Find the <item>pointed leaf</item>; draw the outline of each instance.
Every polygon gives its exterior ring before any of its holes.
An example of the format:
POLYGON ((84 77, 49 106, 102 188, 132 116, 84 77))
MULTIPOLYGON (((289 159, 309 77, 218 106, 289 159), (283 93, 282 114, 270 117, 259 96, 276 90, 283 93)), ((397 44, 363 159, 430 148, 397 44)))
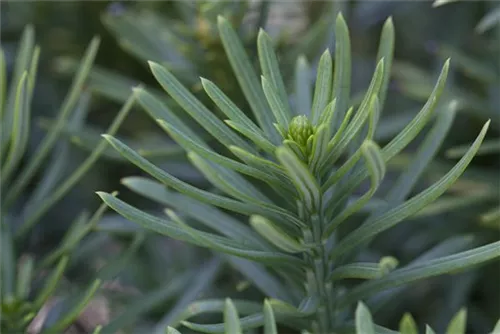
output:
MULTIPOLYGON (((91 167, 95 163, 106 148, 108 144, 106 140, 102 140, 92 153, 71 175, 42 202, 36 210, 26 217, 24 223, 17 232, 18 236, 25 234, 30 230, 40 217, 47 213, 47 211, 65 195, 74 185, 78 183, 91 167)), ((121 109, 107 130, 108 135, 114 135, 130 111, 135 101, 135 94, 132 94, 128 101, 126 103, 121 109)))
MULTIPOLYGON (((413 120, 388 144, 382 150, 384 161, 387 162, 404 149, 420 132, 432 115, 438 100, 443 90, 449 66, 449 61, 447 61, 444 66, 434 90, 426 104, 413 120)), ((361 168, 360 170, 354 173, 347 183, 342 185, 338 192, 342 196, 349 196, 358 185, 368 176, 368 172, 366 168, 361 168)), ((341 202, 343 198, 335 198, 335 202, 341 202)))
POLYGON ((258 205, 273 205, 271 201, 248 181, 237 174, 229 170, 211 163, 194 152, 189 152, 188 157, 191 163, 217 188, 230 196, 243 202, 247 202, 254 203, 258 205))
POLYGON ((384 58, 384 73, 383 78, 378 96, 380 103, 380 110, 383 111, 387 94, 387 92, 390 80, 390 75, 392 67, 392 63, 394 51, 394 45, 395 35, 393 21, 391 16, 385 22, 381 34, 377 56, 377 62, 384 58))
POLYGON ((265 103, 266 99, 259 83, 257 75, 243 46, 237 34, 226 19, 219 15, 218 20, 218 27, 221 40, 227 56, 242 90, 260 126, 273 143, 279 143, 279 138, 273 126, 272 118, 270 114, 268 105, 265 103))
POLYGON ((436 123, 425 139, 419 147, 414 159, 407 170, 400 176, 388 195, 387 194, 386 201, 391 205, 396 203, 400 203, 408 196, 425 169, 434 158, 452 125, 456 111, 456 104, 453 100, 448 106, 447 110, 443 110, 443 113, 439 114, 436 123))
POLYGON ((300 195, 305 202, 309 209, 313 210, 319 207, 321 199, 319 186, 316 181, 307 168, 290 149, 282 146, 276 150, 276 155, 283 167, 287 172, 290 178, 299 192, 300 195))
POLYGON ((291 118, 291 113, 287 109, 286 105, 281 101, 276 90, 266 78, 265 76, 261 76, 261 83, 263 91, 272 112, 277 123, 283 128, 287 129, 291 118))
POLYGON ((34 49, 29 69, 28 71, 29 75, 28 83, 29 99, 31 101, 33 97, 36 81, 38 70, 39 61, 41 49, 40 46, 36 45, 34 49))
POLYGON ((193 229, 186 224, 170 210, 167 211, 172 221, 167 221, 150 215, 137 209, 114 197, 100 191, 98 194, 108 206, 126 218, 139 224, 147 228, 176 239, 189 242, 197 245, 206 247, 230 254, 266 263, 272 263, 284 265, 302 265, 302 261, 298 258, 277 253, 269 252, 265 252, 249 248, 243 243, 233 241, 229 239, 193 229))
POLYGON ((432 115, 435 109, 444 89, 449 68, 450 60, 448 59, 444 64, 444 65, 434 88, 426 103, 414 119, 389 143, 383 148, 384 154, 384 159, 386 162, 397 154, 412 141, 425 125, 432 115))
POLYGON ((104 135, 103 137, 119 152, 135 165, 142 169, 154 178, 166 185, 171 187, 180 192, 204 203, 213 205, 235 212, 241 213, 247 215, 258 214, 269 215, 281 221, 285 218, 299 226, 303 223, 292 215, 281 210, 279 212, 248 203, 244 203, 197 188, 186 183, 178 179, 154 165, 139 155, 126 145, 117 139, 111 136, 104 135))
POLYGON ((264 302, 264 334, 278 334, 273 310, 267 298, 264 302))
POLYGON ((385 256, 380 259, 378 266, 381 273, 381 275, 385 275, 394 270, 399 265, 399 261, 394 257, 390 256, 385 256))
POLYGON ((310 74, 310 69, 309 65, 305 56, 299 56, 296 62, 295 71, 295 100, 296 110, 295 114, 299 115, 303 115, 310 116, 312 107, 312 96, 310 74))
POLYGON ((102 329, 102 325, 97 325, 99 326, 96 326, 92 333, 93 334, 101 334, 102 329))
POLYGON ((9 186, 9 190, 4 198, 4 202, 9 205, 14 201, 30 182, 48 154, 50 153, 52 148, 56 143, 64 124, 66 124, 67 119, 77 103, 82 89, 96 55, 99 45, 99 38, 94 38, 91 42, 86 51, 80 66, 76 74, 69 91, 59 111, 55 129, 46 136, 37 148, 32 158, 26 163, 26 167, 22 170, 16 180, 9 186))
POLYGON ((286 252, 291 253, 297 253, 304 252, 306 249, 301 243, 276 226, 269 220, 264 217, 256 215, 250 216, 250 223, 253 228, 263 237, 280 249, 286 252))
POLYGON ((282 167, 272 161, 250 153, 239 147, 235 146, 231 146, 230 149, 232 153, 242 160, 248 165, 258 169, 265 170, 271 172, 276 175, 286 178, 285 172, 282 167))
POLYGON ((242 334, 238 313, 231 300, 226 298, 224 314, 225 329, 225 333, 228 334, 242 334))
POLYGON ((341 13, 339 13, 336 19, 335 32, 335 60, 334 77, 332 94, 332 98, 336 98, 337 104, 337 111, 334 118, 333 129, 338 129, 341 121, 344 117, 346 111, 347 111, 350 98, 351 80, 351 45, 348 27, 341 13))
POLYGON ((372 215, 367 218, 365 224, 369 224, 376 216, 402 203, 411 192, 420 177, 437 153, 452 124, 455 114, 456 104, 453 100, 448 106, 450 108, 439 115, 437 121, 431 131, 429 132, 420 146, 412 162, 406 171, 401 174, 393 187, 385 198, 386 204, 377 209, 372 215))
MULTIPOLYGON (((254 168, 223 156, 208 148, 202 146, 190 139, 188 135, 178 130, 169 124, 160 120, 157 120, 158 124, 180 145, 187 151, 193 151, 198 155, 220 166, 220 168, 216 167, 217 172, 220 173, 220 177, 230 181, 228 176, 229 172, 224 172, 223 169, 227 168, 263 181, 269 184, 280 184, 280 180, 265 171, 254 168)), ((252 192, 255 197, 268 202, 268 199, 262 194, 257 193, 257 190, 248 182, 239 175, 235 173, 231 173, 233 179, 237 182, 233 185, 237 187, 242 184, 245 184, 245 189, 252 192)))
MULTIPOLYGON (((288 122, 291 118, 291 113, 288 101, 288 95, 286 91, 284 82, 281 73, 277 57, 274 51, 271 39, 267 33, 264 30, 260 29, 258 34, 257 43, 260 66, 261 67, 263 76, 267 79, 271 87, 273 87, 280 102, 284 108, 283 113, 285 124, 288 125, 288 122)), ((266 93, 265 88, 263 93, 266 93)))
POLYGON ((266 136, 259 127, 257 127, 253 121, 248 118, 244 112, 235 105, 231 99, 224 94, 214 83, 204 78, 201 78, 201 82, 203 86, 205 91, 212 100, 227 117, 232 121, 243 125, 253 132, 263 137, 267 140, 266 136))
MULTIPOLYGON (((9 130, 11 134, 9 150, 1 168, 0 182, 5 185, 20 162, 23 155, 27 147, 28 141, 30 121, 30 97, 28 77, 28 72, 24 72, 20 79, 16 88, 15 103, 14 101, 12 124, 8 124, 9 130)), ((7 125, 7 124, 3 122, 1 123, 7 125)))
POLYGON ((159 125, 175 140, 187 151, 191 151, 196 152, 196 154, 215 163, 214 167, 225 181, 234 181, 234 186, 252 193, 257 198, 264 201, 268 201, 268 199, 262 194, 257 191, 253 186, 240 176, 225 169, 224 167, 228 168, 264 181, 269 184, 280 184, 280 180, 270 174, 258 169, 246 165, 225 157, 206 147, 199 145, 190 139, 189 136, 173 127, 169 124, 162 121, 158 120, 159 125))
POLYGON ((343 139, 339 142, 342 143, 343 141, 350 142, 355 136, 363 123, 358 124, 357 118, 364 118, 361 116, 357 116, 363 114, 363 110, 367 108, 370 109, 375 102, 380 107, 380 102, 378 98, 386 72, 384 70, 386 66, 384 57, 377 64, 372 79, 364 97, 360 104, 351 124, 350 124, 346 131, 346 134, 350 134, 350 132, 353 132, 353 136, 349 139, 343 139))
POLYGON ((132 206, 109 194, 102 192, 97 193, 107 205, 125 218, 138 224, 147 229, 149 229, 161 234, 166 235, 175 239, 193 243, 194 239, 190 237, 187 233, 173 224, 169 221, 148 214, 132 206))
POLYGON ((160 119, 165 122, 169 124, 179 130, 189 135, 191 139, 201 145, 207 146, 203 139, 190 128, 184 124, 184 123, 176 114, 171 111, 169 107, 153 94, 141 87, 137 87, 132 89, 136 95, 137 101, 151 117, 155 120, 160 119))
POLYGON ((302 147, 296 142, 292 140, 286 139, 283 142, 284 146, 288 149, 300 159, 300 160, 305 161, 307 158, 306 153, 302 147))
MULTIPOLYGON (((19 47, 15 58, 15 62, 6 102, 5 100, 0 102, 4 103, 5 101, 4 109, 0 115, 2 118, 2 122, 0 125, 0 157, 3 156, 13 130, 12 126, 15 115, 15 107, 18 94, 18 88, 24 74, 26 72, 30 70, 30 61, 32 61, 34 42, 34 31, 33 26, 28 25, 23 31, 20 41, 19 47)), ((2 87, 3 91, 6 88, 2 87)))
MULTIPOLYGON (((316 82, 314 92, 314 97, 311 112, 311 118, 313 125, 316 125, 322 113, 331 99, 330 99, 332 92, 332 79, 333 75, 332 62, 331 56, 328 48, 322 55, 318 65, 316 82)), ((331 124, 327 124, 331 126, 331 124)))
POLYGON ((446 334, 465 334, 466 332, 467 316, 467 312, 465 308, 462 308, 453 318, 450 322, 447 328, 446 334))
MULTIPOLYGON (((275 204, 267 197, 249 182, 235 173, 230 173, 231 171, 222 168, 205 160, 193 152, 188 152, 188 158, 211 183, 220 190, 235 198, 240 200, 244 203, 254 204, 259 207, 273 213, 291 217, 293 213, 282 207, 275 204)), ((279 222, 287 227, 287 231, 292 231, 299 233, 296 227, 304 226, 304 223, 295 219, 290 221, 285 219, 279 219, 279 222)))
POLYGON ((401 221, 417 212, 440 196, 457 180, 467 167, 472 160, 483 139, 486 134, 489 125, 488 121, 465 156, 444 176, 438 182, 402 204, 388 211, 374 219, 370 224, 363 225, 343 239, 329 255, 333 258, 351 250, 364 241, 394 226, 401 221))
POLYGON ((356 310, 356 333, 359 334, 375 334, 374 325, 370 312, 366 306, 361 302, 358 302, 358 304, 356 310))
POLYGON ((168 206, 180 211, 202 223, 206 226, 234 240, 247 243, 266 249, 269 245, 260 238, 251 228, 229 215, 209 205, 204 204, 192 198, 169 190, 163 185, 152 180, 140 177, 127 177, 121 181, 126 187, 139 194, 164 205, 168 206))
MULTIPOLYGON (((363 154, 363 143, 349 158, 341 167, 328 177, 328 179, 324 182, 322 186, 322 190, 325 191, 329 188, 334 185, 353 169, 363 154)), ((371 106, 368 111, 371 115, 370 119, 369 130, 366 136, 365 140, 371 140, 372 135, 374 131, 376 124, 376 119, 379 111, 378 108, 378 100, 375 96, 372 100, 371 106)), ((341 155, 337 154, 333 159, 335 159, 341 155)))
POLYGON ((233 129, 240 133, 249 139, 260 148, 265 151, 269 153, 273 153, 277 147, 264 137, 260 135, 259 132, 253 132, 251 129, 240 123, 229 120, 225 120, 225 123, 233 129))
MULTIPOLYGON (((323 123, 317 128, 315 133, 313 137, 312 151, 309 157, 309 165, 312 172, 318 172, 319 165, 323 162, 327 153, 328 144, 330 137, 330 125, 327 123, 323 123)), ((332 107, 334 108, 334 104, 332 107)))
POLYGON ((426 325, 426 329, 425 334, 435 334, 434 330, 428 325, 426 325))
POLYGON ((418 334, 418 328, 413 318, 410 313, 405 313, 400 322, 399 326, 399 330, 401 334, 418 334))
POLYGON ((335 137, 330 141, 328 149, 331 151, 329 158, 328 156, 326 167, 332 166, 348 147, 351 142, 355 139, 365 122, 368 118, 375 105, 378 105, 378 101, 375 100, 380 88, 382 82, 384 65, 383 60, 381 60, 378 64, 373 76, 370 86, 364 99, 356 113, 344 132, 338 142, 334 142, 335 137))
POLYGON ((395 270, 382 278, 365 282, 350 291, 345 295, 338 299, 338 303, 339 307, 346 306, 352 303, 383 290, 390 289, 409 283, 424 279, 441 275, 462 272, 476 266, 492 260, 500 258, 500 241, 466 251, 443 257, 395 270))
POLYGON ((354 111, 354 107, 350 107, 352 108, 349 108, 345 115, 345 116, 332 139, 329 141, 328 146, 331 147, 337 147, 337 145, 344 135, 345 137, 345 132, 347 128, 347 126, 351 124, 350 122, 354 111))
MULTIPOLYGON (((447 239, 433 247, 407 264, 411 266, 424 263, 426 262, 441 257, 454 254, 454 253, 468 249, 476 243, 473 237, 469 235, 454 237, 447 239)), ((405 292, 405 289, 409 289, 412 287, 403 285, 399 287, 391 288, 390 293, 384 292, 369 299, 369 303, 373 312, 379 311, 387 303, 398 298, 401 294, 405 292)))
MULTIPOLYGON (((164 161, 169 159, 176 160, 183 159, 185 154, 185 150, 177 144, 165 142, 159 143, 155 141, 133 141, 128 138, 129 145, 137 151, 141 156, 157 160, 164 161)), ((63 129, 64 135, 70 136, 71 143, 82 149, 91 153, 102 138, 100 132, 99 134, 91 133, 86 133, 86 129, 82 129, 79 131, 71 131, 68 129, 63 129)), ((127 160, 112 148, 108 147, 103 153, 101 157, 115 161, 120 162, 126 161, 127 160)))
POLYGON ((233 132, 197 99, 189 90, 185 88, 177 78, 164 67, 154 62, 149 62, 153 74, 163 88, 188 114, 202 126, 216 139, 225 146, 234 145, 239 145, 253 151, 253 147, 249 145, 233 132))
POLYGON ((269 264, 289 266, 304 265, 303 261, 297 257, 291 256, 277 252, 256 250, 248 247, 242 247, 242 245, 229 239, 198 231, 190 227, 172 211, 167 209, 166 212, 175 224, 184 231, 199 244, 205 247, 231 255, 238 256, 259 262, 269 264))
POLYGON ((371 182, 370 188, 366 193, 353 203, 351 204, 338 215, 328 225, 323 235, 324 239, 330 238, 330 236, 340 224, 353 214, 361 209, 373 196, 383 180, 385 173, 385 167, 380 148, 373 141, 366 141, 361 147, 363 157, 365 158, 366 164, 370 174, 371 182))
POLYGON ((329 125, 330 130, 329 133, 329 138, 331 135, 331 126, 335 112, 336 108, 336 100, 335 98, 330 102, 329 102, 321 113, 319 117, 318 123, 321 124, 325 123, 329 125))

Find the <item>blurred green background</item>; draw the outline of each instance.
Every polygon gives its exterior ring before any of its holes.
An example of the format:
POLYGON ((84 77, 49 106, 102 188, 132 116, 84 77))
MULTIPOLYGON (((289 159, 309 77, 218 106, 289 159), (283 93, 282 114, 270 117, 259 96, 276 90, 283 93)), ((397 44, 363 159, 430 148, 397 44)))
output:
MULTIPOLYGON (((453 58, 447 86, 447 98, 457 98, 460 104, 459 114, 435 164, 429 168, 428 181, 433 181, 460 157, 460 146, 472 142, 487 118, 493 121, 486 140, 491 147, 473 160, 470 169, 447 197, 463 196, 466 202, 453 211, 416 218, 417 225, 399 227, 374 244, 378 252, 394 254, 404 262, 444 237, 464 232, 472 232, 483 238, 498 239, 498 219, 482 219, 485 213, 493 213, 499 201, 500 183, 498 172, 500 165, 500 46, 499 1, 461 1, 434 8, 431 1, 282 1, 248 4, 237 0, 221 6, 216 2, 134 1, 115 2, 109 1, 1 1, 1 40, 10 72, 21 33, 26 24, 34 24, 37 41, 42 50, 33 111, 34 117, 46 121, 53 117, 66 92, 72 71, 72 60, 79 59, 93 36, 100 36, 101 44, 96 63, 96 69, 121 76, 109 83, 96 73, 90 83, 95 92, 88 120, 89 131, 104 131, 118 111, 128 89, 139 83, 156 87, 146 62, 150 55, 170 64, 193 91, 207 101, 200 89, 198 77, 203 76, 219 84, 240 106, 246 103, 234 80, 216 33, 211 28, 218 14, 229 15, 243 37, 250 55, 255 58, 255 36, 260 24, 275 38, 285 78, 291 76, 297 55, 304 52, 312 66, 311 78, 315 78, 314 67, 325 48, 334 49, 333 24, 336 12, 341 10, 350 28, 353 58, 353 93, 365 90, 373 73, 381 28, 387 17, 392 16, 396 31, 395 57, 391 86, 377 139, 383 143, 409 122, 426 100, 446 58, 453 58), (487 193, 486 199, 479 201, 466 197, 474 190, 487 193), (144 42, 138 46, 128 42, 130 35, 144 42), (483 19, 490 13, 489 22, 483 19), (268 15, 260 15, 265 9, 268 15)), ((500 312, 498 297, 500 293, 498 268, 493 265, 476 272, 457 276, 456 286, 448 290, 440 279, 423 282, 393 305, 395 313, 375 315, 379 322, 393 327, 405 309, 441 328, 460 305, 471 305, 470 326, 477 332, 486 332, 500 312), (445 311, 436 316, 436 309, 445 311)), ((82 207, 96 208, 99 204, 95 190, 120 190, 122 199, 132 201, 142 208, 157 210, 150 202, 133 195, 120 186, 120 178, 141 173, 122 161, 109 157, 101 160, 77 187, 45 217, 45 222, 36 228, 33 250, 49 248, 66 229, 82 207)), ((173 258, 163 253, 164 238, 153 237, 137 255, 138 260, 147 258, 149 262, 134 261, 130 267, 130 280, 145 290, 156 288, 164 275, 150 273, 151 277, 141 278, 142 273, 166 261, 174 268, 183 268, 195 258, 198 264, 205 258, 187 247, 182 257, 173 258)), ((135 141, 153 142, 164 147, 172 144, 144 112, 134 109, 119 133, 135 141)), ((185 168, 183 155, 171 155, 162 160, 162 166, 191 182, 203 182, 194 169, 185 168)), ((220 279, 222 291, 239 294, 234 287, 242 277, 224 272, 220 279)), ((46 129, 41 122, 34 122, 31 147, 35 147, 46 129)), ((89 152, 80 146, 72 152, 71 164, 77 166, 89 152)), ((395 162, 394 171, 404 167, 405 155, 395 162)), ((82 270, 77 268, 74 276, 79 276, 82 270)), ((152 312, 151 319, 162 317, 152 312)), ((169 242, 179 249, 182 245, 169 242)), ((110 215, 107 219, 120 219, 110 215)))

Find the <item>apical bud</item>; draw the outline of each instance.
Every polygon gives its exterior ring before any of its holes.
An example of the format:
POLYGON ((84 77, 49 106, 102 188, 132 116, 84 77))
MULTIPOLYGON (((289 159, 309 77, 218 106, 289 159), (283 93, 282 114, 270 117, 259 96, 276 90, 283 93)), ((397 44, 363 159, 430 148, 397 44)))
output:
POLYGON ((302 147, 306 147, 308 138, 314 134, 314 128, 309 119, 304 115, 300 115, 302 116, 297 116, 292 119, 289 125, 288 133, 286 138, 295 142, 302 147))

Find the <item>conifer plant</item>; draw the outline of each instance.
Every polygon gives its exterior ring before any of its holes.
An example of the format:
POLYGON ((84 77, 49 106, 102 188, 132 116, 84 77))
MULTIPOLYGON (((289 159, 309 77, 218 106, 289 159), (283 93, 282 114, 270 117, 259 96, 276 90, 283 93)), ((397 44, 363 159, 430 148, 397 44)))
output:
MULTIPOLYGON (((259 33, 257 43, 261 74, 260 79, 230 23, 222 17, 218 17, 218 31, 228 59, 252 112, 250 117, 210 80, 201 78, 204 91, 227 119, 223 121, 194 97, 166 67, 154 62, 149 63, 154 77, 169 96, 212 137, 225 148, 217 151, 211 148, 203 134, 193 131, 155 95, 142 88, 133 89, 133 97, 185 151, 190 161, 212 183, 213 189, 199 189, 162 170, 111 134, 103 136, 121 155, 152 177, 125 177, 123 184, 134 191, 167 206, 165 218, 151 215, 105 192, 97 192, 107 205, 126 218, 158 233, 219 252, 247 259, 258 265, 252 282, 267 296, 264 307, 259 302, 242 300, 227 302, 220 300, 200 301, 186 312, 185 320, 199 312, 224 311, 226 324, 203 324, 184 321, 182 325, 196 331, 210 333, 236 333, 263 325, 266 333, 277 333, 272 319, 285 328, 316 334, 350 332, 356 327, 363 333, 374 332, 366 317, 355 317, 354 308, 362 301, 371 309, 381 307, 388 290, 430 277, 461 271, 500 257, 500 241, 461 251, 448 247, 423 255, 412 262, 399 264, 396 258, 384 255, 376 261, 366 261, 363 255, 370 250, 370 242, 380 234, 411 217, 443 194, 463 173, 481 145, 489 125, 488 121, 458 163, 433 185, 414 195, 413 188, 440 146, 454 119, 456 105, 454 101, 438 106, 446 81, 450 60, 446 61, 429 99, 412 121, 382 148, 374 140, 374 134, 386 98, 394 47, 394 28, 390 17, 383 27, 374 73, 366 93, 357 107, 351 107, 351 56, 349 30, 341 14, 336 19, 334 65, 329 49, 324 52, 319 61, 314 90, 308 78, 309 65, 305 57, 299 57, 296 66, 293 101, 281 75, 271 39, 262 29, 259 33), (407 168, 385 192, 380 191, 388 162, 409 145, 431 123, 431 127, 407 168), (367 216, 360 214, 363 208, 374 203, 378 204, 367 216)), ((358 305, 358 314, 368 314, 363 303, 358 305)))

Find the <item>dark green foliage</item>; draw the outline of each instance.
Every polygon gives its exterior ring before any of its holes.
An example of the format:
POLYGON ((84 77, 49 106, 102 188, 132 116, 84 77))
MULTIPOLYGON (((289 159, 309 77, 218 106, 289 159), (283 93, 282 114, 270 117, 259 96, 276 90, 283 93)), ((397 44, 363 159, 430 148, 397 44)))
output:
MULTIPOLYGON (((192 227, 170 209, 166 210, 168 219, 152 216, 106 193, 99 193, 104 202, 126 218, 162 234, 200 246, 260 263, 267 268, 267 275, 285 289, 297 293, 286 300, 274 299, 270 301, 279 322, 292 328, 319 333, 338 331, 349 322, 349 307, 360 300, 380 298, 384 290, 431 277, 462 270, 499 257, 498 241, 462 252, 430 259, 395 269, 395 260, 382 259, 374 276, 365 276, 378 263, 367 263, 356 260, 376 236, 417 213, 442 195, 462 174, 481 144, 489 125, 489 120, 473 144, 458 163, 435 183, 412 197, 408 196, 438 148, 451 124, 457 107, 457 100, 448 102, 420 147, 415 159, 383 198, 384 203, 363 221, 352 218, 372 200, 384 178, 387 163, 408 145, 419 133, 431 118, 443 91, 449 67, 447 60, 427 102, 413 120, 382 148, 372 141, 385 99, 392 58, 394 33, 390 18, 384 26, 374 76, 354 115, 347 107, 350 100, 349 84, 351 62, 349 32, 342 16, 338 16, 336 23, 336 63, 334 77, 328 51, 320 59, 313 103, 306 115, 293 116, 274 52, 266 34, 262 29, 258 35, 260 68, 262 72, 261 85, 229 22, 222 17, 218 18, 219 33, 232 67, 253 112, 254 123, 215 86, 205 80, 204 86, 208 94, 229 119, 224 123, 208 113, 204 105, 194 97, 167 68, 155 62, 149 62, 153 74, 165 91, 218 142, 227 148, 243 162, 213 151, 202 138, 190 135, 190 129, 179 119, 171 121, 173 114, 167 107, 153 112, 151 102, 142 104, 168 134, 188 152, 189 159, 222 195, 210 193, 182 181, 155 166, 121 141, 109 135, 104 136, 119 153, 161 183, 140 178, 124 181, 127 186, 145 195, 154 189, 154 199, 176 207, 168 198, 171 188, 197 201, 198 205, 207 204, 247 216, 255 233, 246 228, 245 219, 232 225, 233 232, 223 230, 205 217, 197 220, 222 234, 206 232, 192 227), (353 191, 368 176, 370 180, 370 189, 360 197, 347 201, 353 191), (369 279, 353 286, 347 282, 332 281, 332 276, 341 279, 369 279), (346 233, 340 227, 346 220, 358 227, 346 233), (255 145, 249 148, 238 132, 255 145), (258 185, 257 180, 262 181, 267 185, 258 185), (346 276, 337 274, 342 269, 346 276)), ((226 324, 208 325, 184 323, 188 328, 209 333, 222 332, 225 326, 237 326, 226 317, 226 324)), ((240 324, 244 330, 264 325, 262 313, 251 312, 240 324)), ((146 91, 137 88, 133 93, 146 103, 146 91)), ((181 213, 201 216, 193 209, 181 213)))
POLYGON ((183 332, 270 333, 310 332, 361 333, 497 333, 500 310, 498 257, 500 180, 498 174, 499 10, 495 2, 436 1, 432 2, 373 1, 289 2, 264 1, 106 2, 2 3, 2 72, 0 76, 2 248, 2 331, 25 331, 28 324, 41 324, 63 334, 84 326, 89 333, 183 332), (101 35, 98 55, 96 38, 91 42, 83 72, 56 115, 52 110, 62 102, 91 37, 101 35), (121 194, 98 192, 105 202, 90 216, 93 190, 115 189, 123 175, 121 194), (20 33, 27 23, 35 23, 41 54, 28 27, 23 38, 20 33), (103 139, 100 135, 124 103, 124 110, 103 139), (107 204, 120 214, 103 215, 107 204), (132 103, 136 109, 123 119, 132 103))

